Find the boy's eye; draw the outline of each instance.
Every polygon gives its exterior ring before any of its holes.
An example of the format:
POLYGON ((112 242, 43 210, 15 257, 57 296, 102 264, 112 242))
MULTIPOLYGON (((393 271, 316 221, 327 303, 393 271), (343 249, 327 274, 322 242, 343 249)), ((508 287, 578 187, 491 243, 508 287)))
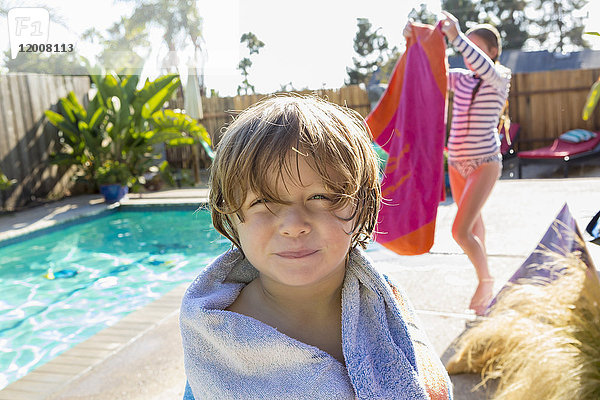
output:
POLYGON ((263 198, 261 198, 254 200, 250 205, 250 207, 255 206, 253 205, 263 204, 268 202, 268 200, 263 198))
POLYGON ((320 194, 316 194, 311 197, 311 199, 318 200, 332 200, 326 195, 320 194))

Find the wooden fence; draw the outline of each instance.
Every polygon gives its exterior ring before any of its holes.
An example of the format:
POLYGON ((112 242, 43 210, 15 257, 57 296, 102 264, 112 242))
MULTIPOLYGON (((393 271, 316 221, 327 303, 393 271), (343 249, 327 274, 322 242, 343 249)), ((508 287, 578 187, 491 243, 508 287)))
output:
MULTIPOLYGON (((0 206, 9 209, 24 206, 36 198, 61 197, 71 187, 70 172, 47 163, 49 155, 54 149, 58 133, 44 118, 44 110, 56 107, 58 99, 73 90, 81 99, 89 89, 89 79, 85 77, 71 77, 28 74, 0 75, 0 170, 11 179, 15 179, 19 182, 10 189, 0 193, 0 206)), ((562 133, 570 129, 579 128, 600 131, 600 110, 596 110, 589 121, 583 121, 581 117, 583 107, 590 87, 600 77, 600 69, 539 72, 513 75, 511 87, 509 112, 512 120, 522 125, 517 150, 526 150, 548 144, 562 133)), ((238 112, 265 97, 265 94, 216 98, 203 98, 204 117, 201 121, 210 133, 214 143, 218 142, 223 129, 238 112)), ((312 93, 338 104, 347 106, 366 116, 371 109, 366 91, 355 85, 333 90, 306 91, 301 93, 312 93)), ((189 147, 167 149, 167 159, 180 168, 191 168, 194 154, 189 147)), ((200 167, 209 167, 209 160, 205 157, 199 161, 200 167)), ((183 108, 181 100, 172 102, 171 108, 183 108)))
MULTIPOLYGON (((231 121, 233 117, 246 108, 262 99, 266 95, 245 95, 243 96, 231 97, 203 98, 204 119, 201 121, 210 133, 214 140, 217 144, 223 127, 231 121)), ((341 87, 340 89, 325 89, 313 91, 301 91, 296 93, 305 94, 313 94, 325 99, 336 104, 343 105, 355 110, 364 117, 370 112, 370 105, 366 91, 362 89, 357 85, 341 87)))
POLYGON ((527 150, 543 146, 550 143, 561 134, 571 129, 580 128, 596 131, 600 131, 600 109, 596 109, 589 121, 582 120, 582 111, 590 88, 600 75, 600 69, 589 69, 587 70, 567 70, 540 72, 513 75, 509 97, 509 113, 512 121, 519 123, 521 128, 518 144, 518 150, 527 150))
MULTIPOLYGON (((566 70, 513 74, 509 99, 509 114, 513 122, 519 123, 521 128, 517 146, 517 150, 527 150, 549 144, 562 133, 568 130, 578 128, 600 131, 600 109, 595 111, 591 119, 583 122, 581 115, 590 88, 600 75, 600 69, 589 69, 587 70, 566 70)), ((221 132, 237 113, 263 98, 264 94, 243 96, 218 98, 203 98, 204 119, 201 121, 210 133, 214 143, 218 142, 221 132)), ((371 109, 366 91, 357 86, 349 86, 334 90, 305 91, 300 93, 314 93, 335 103, 345 105, 366 116, 371 109)), ((185 148, 174 148, 167 151, 173 159, 190 159, 191 151, 185 148)))
MULTIPOLYGON (((222 131, 238 113, 267 96, 263 94, 245 95, 233 97, 202 97, 203 119, 199 121, 205 126, 211 137, 214 146, 219 141, 222 131)), ((356 111, 364 117, 370 112, 370 105, 367 92, 356 85, 333 89, 324 89, 313 91, 299 91, 294 93, 315 95, 337 104, 346 106, 356 111)), ((167 148, 167 158, 172 165, 179 168, 189 168, 193 165, 192 152, 188 146, 167 148)), ((181 98, 171 104, 170 108, 183 108, 183 101, 181 98)), ((209 160, 202 156, 199 165, 205 168, 209 166, 209 160)))
POLYGON ((49 154, 53 151, 57 140, 57 131, 45 118, 44 111, 51 108, 55 110, 59 98, 67 95, 68 91, 74 91, 80 99, 89 89, 89 78, 85 76, 74 77, 66 76, 53 76, 33 74, 0 75, 0 170, 10 179, 16 179, 17 183, 11 188, 0 193, 0 205, 9 210, 24 206, 37 198, 62 197, 71 185, 69 171, 48 163, 49 154))

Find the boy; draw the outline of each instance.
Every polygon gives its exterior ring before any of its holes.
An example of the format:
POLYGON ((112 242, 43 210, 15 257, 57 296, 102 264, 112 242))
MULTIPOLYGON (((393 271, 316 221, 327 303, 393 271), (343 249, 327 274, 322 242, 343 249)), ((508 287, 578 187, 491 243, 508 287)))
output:
POLYGON ((188 384, 185 397, 191 399, 450 399, 451 394, 449 379, 442 365, 415 324, 414 314, 403 294, 378 272, 358 246, 365 247, 375 227, 380 199, 377 157, 370 144, 370 136, 362 119, 357 114, 317 98, 287 96, 270 98, 244 111, 229 127, 218 145, 211 173, 210 207, 215 228, 232 241, 234 248, 220 256, 197 277, 184 296, 181 312, 181 327, 188 384))

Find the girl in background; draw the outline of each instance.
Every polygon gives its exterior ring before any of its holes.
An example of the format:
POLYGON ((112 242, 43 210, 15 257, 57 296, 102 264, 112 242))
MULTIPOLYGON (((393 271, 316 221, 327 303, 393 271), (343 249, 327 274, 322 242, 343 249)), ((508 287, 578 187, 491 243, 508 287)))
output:
MULTIPOLYGON (((494 280, 489 270, 485 242, 485 229, 481 214, 481 210, 501 174, 502 158, 500 151, 500 141, 497 128, 500 116, 508 95, 510 82, 510 70, 498 63, 498 58, 501 52, 500 36, 496 28, 487 24, 476 25, 464 34, 460 31, 458 21, 451 13, 443 12, 446 18, 441 21, 441 29, 449 41, 463 56, 467 69, 449 69, 448 88, 454 92, 451 127, 447 145, 448 149, 448 163, 451 191, 458 208, 452 229, 452 236, 468 257, 475 268, 479 283, 470 303, 469 308, 474 310, 477 315, 482 315, 492 299, 494 280)), ((409 37, 411 33, 410 22, 404 30, 404 36, 409 37)))

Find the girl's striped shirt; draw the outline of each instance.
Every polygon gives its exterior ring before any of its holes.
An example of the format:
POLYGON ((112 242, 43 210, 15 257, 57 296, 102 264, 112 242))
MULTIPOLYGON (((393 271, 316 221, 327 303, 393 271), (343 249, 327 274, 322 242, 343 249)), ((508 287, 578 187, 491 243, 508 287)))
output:
POLYGON ((510 84, 511 72, 508 68, 494 62, 466 37, 462 32, 452 42, 453 46, 461 52, 467 64, 473 68, 474 72, 469 69, 455 68, 449 70, 448 86, 454 93, 451 127, 447 145, 448 149, 448 159, 453 160, 476 159, 491 156, 500 153, 500 141, 497 128, 499 121, 499 117, 507 98, 510 84), (472 93, 480 79, 482 83, 475 97, 471 103, 472 93))

